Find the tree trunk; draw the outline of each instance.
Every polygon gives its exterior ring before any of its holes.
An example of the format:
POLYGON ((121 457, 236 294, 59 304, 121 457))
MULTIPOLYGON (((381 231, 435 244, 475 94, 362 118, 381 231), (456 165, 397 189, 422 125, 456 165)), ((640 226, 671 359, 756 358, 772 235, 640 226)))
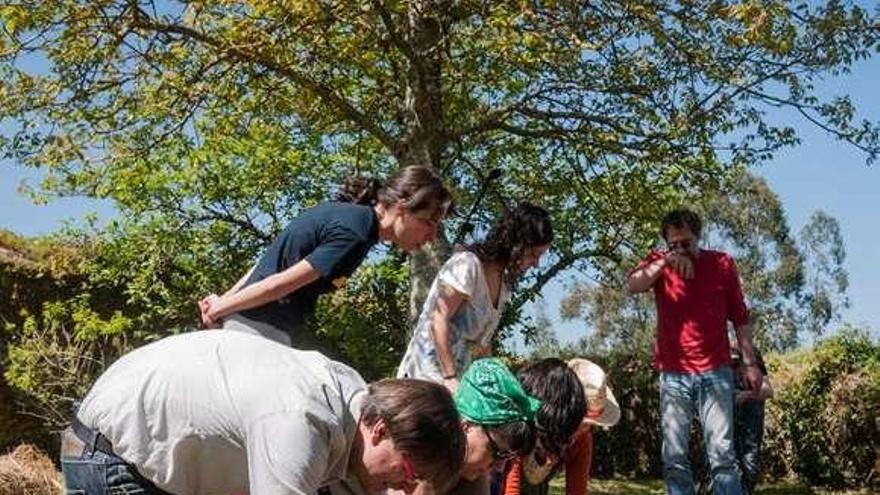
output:
MULTIPOLYGON (((406 120, 406 134, 395 154, 401 166, 415 165, 430 166, 440 171, 445 140, 443 131, 442 78, 443 38, 448 26, 450 1, 446 0, 422 0, 411 2, 408 12, 407 42, 411 48, 408 70, 408 82, 403 112, 406 120)), ((414 327, 433 279, 450 252, 448 242, 442 232, 436 241, 411 257, 410 330, 414 327)))

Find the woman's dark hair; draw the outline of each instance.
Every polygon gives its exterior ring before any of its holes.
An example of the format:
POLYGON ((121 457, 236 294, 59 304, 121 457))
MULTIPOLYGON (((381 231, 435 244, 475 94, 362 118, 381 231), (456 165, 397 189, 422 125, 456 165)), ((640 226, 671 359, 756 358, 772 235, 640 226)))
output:
POLYGON ((466 445, 466 440, 452 396, 444 386, 433 382, 409 379, 386 379, 369 385, 368 394, 363 401, 361 418, 365 425, 371 426, 381 419, 384 423, 395 446, 410 458, 416 470, 425 480, 438 482, 457 476, 464 460, 466 445))
POLYGON ((526 455, 534 449, 536 440, 535 431, 533 426, 530 422, 520 421, 515 421, 501 425, 489 426, 484 426, 488 433, 493 432, 499 437, 504 438, 509 450, 513 451, 520 455, 526 455))
POLYGON ((505 211, 497 221, 483 241, 467 246, 466 249, 476 254, 479 259, 484 262, 501 262, 505 268, 505 276, 509 284, 514 284, 521 274, 518 269, 520 260, 526 255, 526 250, 530 248, 550 244, 553 239, 552 221, 548 212, 543 208, 527 202, 522 202, 512 209, 505 211))
POLYGON ((563 360, 555 358, 547 358, 529 364, 520 370, 518 378, 526 392, 542 401, 542 405, 535 417, 537 439, 545 449, 554 454, 560 456, 580 424, 586 412, 586 401, 581 383, 577 376, 563 360))
POLYGON ((381 204, 389 208, 402 199, 407 211, 431 211, 436 219, 441 219, 450 214, 453 208, 453 202, 451 194, 445 186, 439 175, 431 167, 409 166, 400 169, 384 182, 374 178, 359 176, 347 180, 336 194, 335 199, 339 201, 367 205, 381 204))
POLYGON ((682 228, 687 227, 696 237, 700 237, 702 226, 702 222, 699 216, 694 212, 686 208, 678 208, 667 213, 662 220, 661 225, 660 233, 663 239, 666 240, 667 231, 669 227, 682 228))

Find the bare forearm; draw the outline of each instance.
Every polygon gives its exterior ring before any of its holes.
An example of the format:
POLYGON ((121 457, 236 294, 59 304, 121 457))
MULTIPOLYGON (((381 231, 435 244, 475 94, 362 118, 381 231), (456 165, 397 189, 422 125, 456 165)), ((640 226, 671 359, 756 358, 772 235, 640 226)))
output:
POLYGON ((212 306, 210 316, 214 319, 222 318, 230 314, 264 305, 282 298, 304 286, 313 282, 319 278, 320 274, 307 261, 303 260, 284 272, 277 273, 241 289, 237 292, 229 293, 220 298, 212 306))
POLYGON ((742 355, 743 363, 746 366, 757 366, 752 338, 752 327, 750 323, 747 323, 736 328, 736 332, 737 340, 739 344, 739 348, 742 355))
POLYGON ((458 370, 456 370, 454 360, 452 353, 450 338, 451 332, 449 326, 449 322, 445 315, 439 311, 435 311, 432 321, 432 333, 437 353, 438 364, 443 377, 445 378, 457 375, 458 370))
POLYGON ((645 266, 632 272, 627 279, 629 292, 636 293, 647 291, 654 285, 659 277, 662 270, 666 265, 667 261, 665 257, 661 257, 645 266))
POLYGON ((250 277, 255 269, 257 265, 254 265, 247 271, 245 275, 238 280, 228 291, 223 294, 223 297, 227 297, 239 291, 250 277))

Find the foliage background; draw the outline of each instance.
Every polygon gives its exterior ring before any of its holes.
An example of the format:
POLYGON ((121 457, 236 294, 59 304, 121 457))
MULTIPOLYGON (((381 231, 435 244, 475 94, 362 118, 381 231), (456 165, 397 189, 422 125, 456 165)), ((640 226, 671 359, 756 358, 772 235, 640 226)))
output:
MULTIPOLYGON (((504 320, 503 333, 521 332, 556 353, 540 322, 523 319, 519 309, 559 273, 574 269, 595 278, 572 311, 588 320, 598 338, 579 351, 640 349, 651 331, 649 303, 621 297, 619 274, 656 241, 656 215, 673 203, 693 203, 717 220, 717 236, 741 258, 766 348, 790 350, 804 331, 819 338, 846 302, 834 222, 818 217, 816 233, 796 245, 766 187, 743 172, 800 140, 791 126, 767 121, 767 106, 791 108, 826 132, 864 152, 869 164, 880 150, 880 126, 858 119, 849 98, 819 99, 814 81, 873 56, 879 46, 878 13, 846 1, 649 2, 618 0, 584 3, 462 0, 251 1, 12 1, 0 5, 0 150, 5 159, 44 171, 45 181, 28 192, 37 202, 70 195, 110 200, 120 215, 104 226, 90 221, 38 241, 4 236, 0 279, 3 373, 0 440, 46 435, 63 424, 70 404, 104 366, 126 349, 195 326, 195 299, 226 288, 248 268, 259 251, 292 216, 329 196, 346 177, 357 172, 384 175, 398 166, 416 163, 433 165, 455 187, 462 214, 448 223, 447 242, 478 237, 505 206, 525 198, 548 206, 556 222, 557 239, 547 261, 524 282, 504 320), (610 318, 611 307, 624 318, 610 318)), ((358 273, 346 291, 322 301, 317 321, 328 348, 372 378, 390 373, 420 298, 449 245, 444 242, 404 263, 398 252, 384 252, 358 273)), ((631 372, 633 391, 650 385, 646 356, 620 357, 609 365, 631 372)), ((657 463, 649 456, 608 468, 609 472, 653 472, 657 463)), ((653 433, 646 425, 633 425, 626 433, 650 446, 653 433)), ((649 414, 651 396, 638 393, 630 406, 649 414)))

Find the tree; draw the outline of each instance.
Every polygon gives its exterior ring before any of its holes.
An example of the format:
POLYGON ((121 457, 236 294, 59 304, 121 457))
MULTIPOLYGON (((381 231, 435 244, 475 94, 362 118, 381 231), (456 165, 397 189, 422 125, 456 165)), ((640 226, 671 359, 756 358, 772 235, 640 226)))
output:
POLYGON ((759 349, 780 351, 796 347, 802 327, 802 307, 800 303, 804 286, 804 257, 791 233, 780 198, 769 187, 763 179, 747 173, 741 173, 730 180, 723 190, 706 198, 704 209, 705 228, 704 237, 707 245, 730 253, 734 256, 753 322, 753 338, 759 349))
MULTIPOLYGON (((846 272, 842 265, 845 251, 837 220, 819 211, 802 231, 800 244, 792 237, 781 201, 762 179, 743 171, 728 179, 719 191, 693 200, 704 221, 701 246, 731 253, 735 259, 753 322, 753 337, 758 348, 767 351, 783 351, 795 348, 805 334, 820 336, 830 321, 839 320, 841 311, 846 307, 846 272)), ((633 253, 625 262, 608 264, 598 275, 599 283, 579 283, 563 301, 562 314, 563 318, 583 318, 591 324, 592 333, 581 345, 585 352, 606 352, 617 347, 648 349, 654 339, 656 324, 654 305, 650 297, 628 295, 625 288, 626 271, 635 266, 641 253, 633 253)))
MULTIPOLYGON (((784 1, 738 4, 611 1, 596 3, 483 2, 470 0, 232 1, 73 0, 8 4, 0 7, 0 120, 6 122, 0 149, 16 162, 45 169, 48 177, 33 193, 38 196, 81 195, 112 200, 121 213, 116 221, 94 233, 103 248, 88 272, 98 279, 123 285, 126 302, 146 309, 136 328, 158 334, 194 323, 193 302, 198 295, 227 287, 290 216, 324 198, 345 177, 355 172, 383 174, 402 164, 431 164, 457 186, 462 211, 469 211, 494 170, 502 170, 470 220, 482 227, 505 205, 526 197, 551 208, 559 233, 549 262, 525 282, 511 307, 514 311, 561 271, 598 266, 652 240, 655 213, 689 195, 714 190, 733 170, 768 158, 781 147, 798 143, 794 129, 765 122, 766 105, 791 107, 833 135, 863 150, 871 162, 878 151, 878 126, 857 120, 848 98, 820 101, 811 90, 815 78, 845 70, 878 47, 877 19, 862 8, 835 1, 813 7, 784 1)), ((414 310, 444 252, 442 245, 415 261, 411 284, 414 310)))
POLYGON ((817 211, 811 217, 809 223, 800 231, 800 240, 807 257, 807 279, 803 297, 807 310, 804 316, 804 325, 814 339, 820 337, 831 323, 840 320, 840 312, 850 305, 846 292, 848 285, 848 274, 843 265, 846 254, 839 223, 835 218, 822 211, 817 211))

